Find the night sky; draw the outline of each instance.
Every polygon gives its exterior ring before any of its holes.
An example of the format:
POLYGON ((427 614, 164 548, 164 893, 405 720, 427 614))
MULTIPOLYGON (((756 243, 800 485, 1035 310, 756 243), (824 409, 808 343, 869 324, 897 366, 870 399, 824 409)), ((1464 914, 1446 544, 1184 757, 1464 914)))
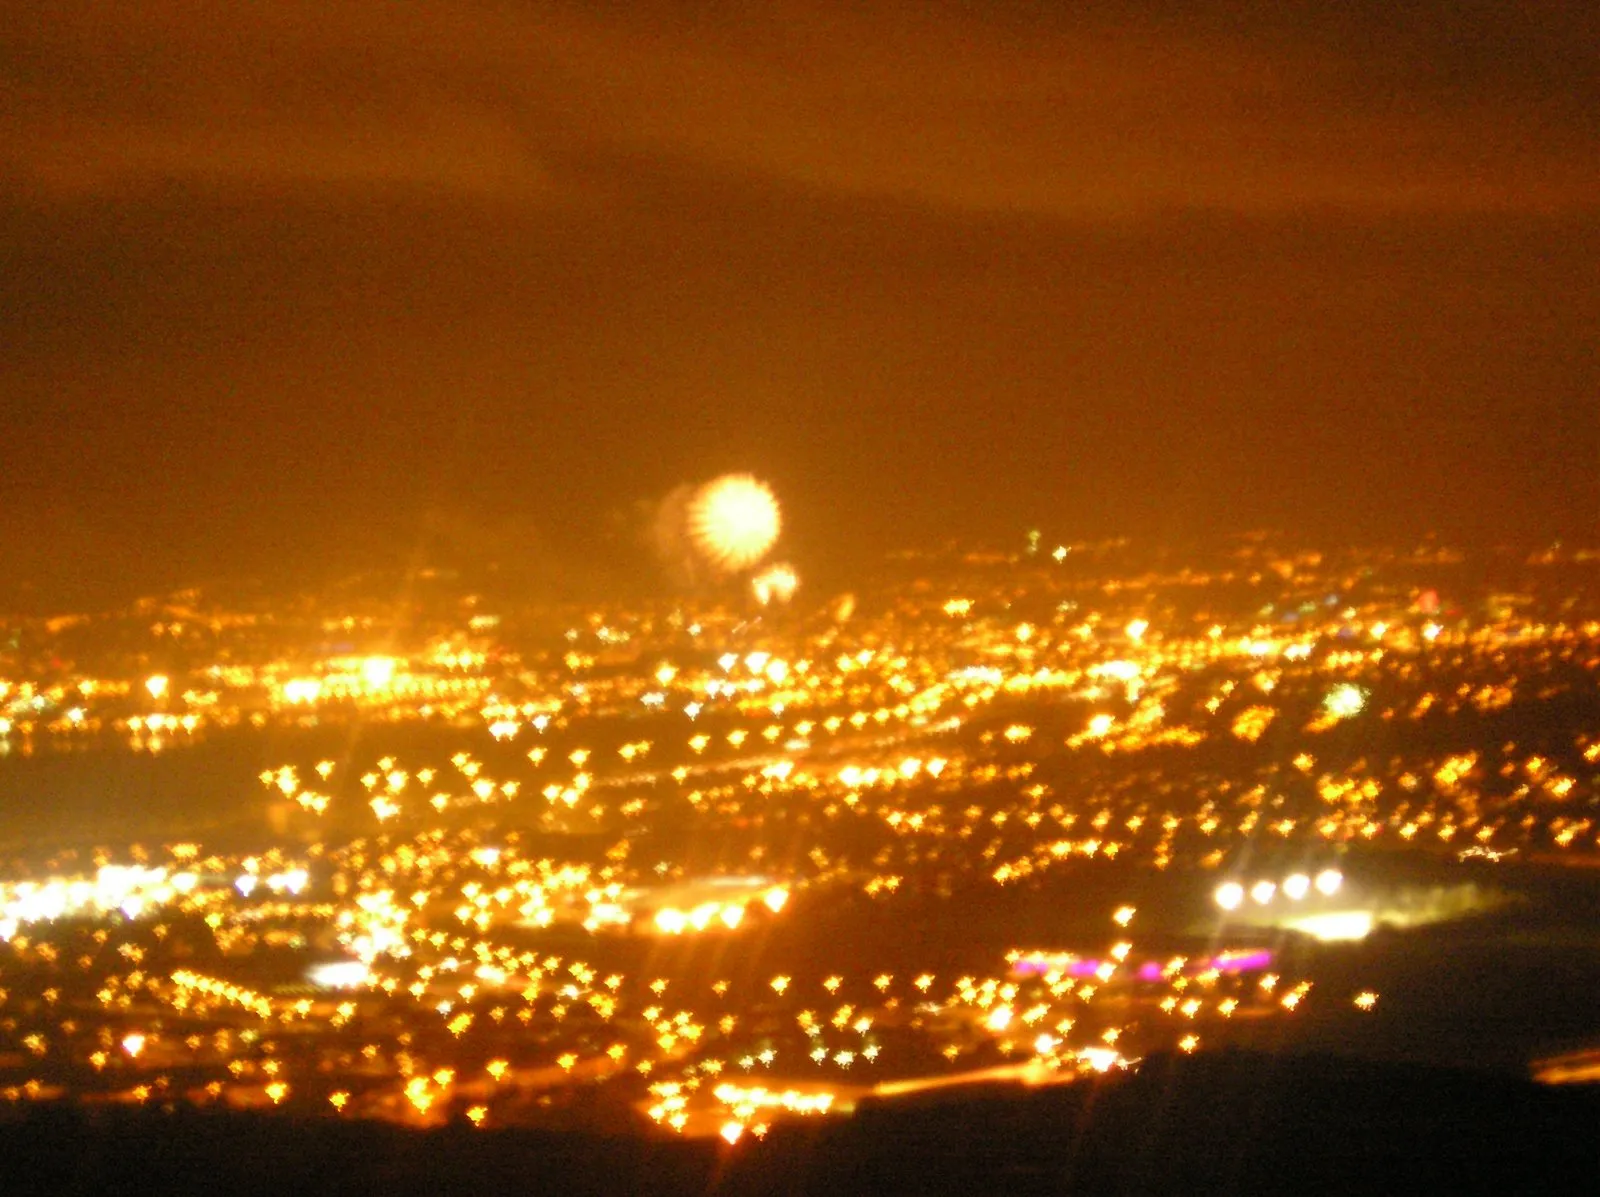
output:
POLYGON ((772 481, 804 570, 957 535, 1013 544, 1033 524, 1063 538, 1121 533, 1168 538, 1269 525, 1324 539, 1401 541, 1431 530, 1464 541, 1592 537, 1600 520, 1600 4, 1373 2, 1184 5, 949 4, 873 6, 758 4, 77 3, 0 0, 0 568, 7 586, 67 600, 217 575, 406 559, 437 540, 548 559, 562 572, 631 559, 648 504, 677 485, 739 468, 772 481))

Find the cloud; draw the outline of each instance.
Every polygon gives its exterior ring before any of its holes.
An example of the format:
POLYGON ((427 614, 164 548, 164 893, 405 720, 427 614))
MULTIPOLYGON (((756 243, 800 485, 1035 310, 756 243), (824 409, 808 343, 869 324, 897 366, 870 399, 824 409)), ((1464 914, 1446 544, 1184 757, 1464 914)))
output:
POLYGON ((24 132, 13 130, 11 167, 14 175, 49 193, 101 192, 125 183, 164 179, 354 186, 399 185, 485 196, 538 196, 551 185, 539 160, 508 129, 475 113, 457 113, 424 122, 356 121, 332 123, 244 120, 236 122, 159 123, 107 122, 66 123, 30 145, 24 132))
MULTIPOLYGON (((628 84, 611 90, 615 131, 654 147, 827 188, 952 206, 1070 216, 1114 216, 1185 207, 1258 212, 1317 207, 1369 210, 1482 210, 1592 206, 1600 193, 1600 133, 1582 95, 1600 104, 1595 76, 1556 47, 1528 48, 1514 70, 1441 59, 1449 39, 1413 36, 1405 51, 1366 44, 1359 29, 1334 40, 1295 26, 1252 34, 1212 24, 1162 25, 1136 18, 1090 26, 1041 18, 1010 23, 981 8, 828 19, 794 16, 732 31, 674 28, 646 40, 594 32, 572 42, 567 58, 593 80, 612 72, 628 84)), ((1381 40, 1382 23, 1370 23, 1364 32, 1381 40)))
POLYGON ((17 33, 0 54, 0 181, 50 194, 109 191, 164 180, 355 187, 395 185, 480 196, 542 197, 553 183, 533 139, 525 134, 518 107, 481 85, 494 69, 468 41, 453 46, 447 31, 413 13, 362 3, 329 12, 296 3, 235 8, 158 2, 125 9, 63 5, 48 12, 33 7, 11 24, 17 33))
POLYGON ((344 185, 414 185, 477 196, 546 196, 553 163, 643 154, 850 195, 970 209, 1100 219, 1184 207, 1267 214, 1306 209, 1475 212, 1592 208, 1600 196, 1600 74, 1592 60, 1600 22, 1577 7, 1525 15, 1504 6, 1279 5, 1162 17, 1157 4, 1088 22, 1024 4, 842 8, 779 1, 747 10, 719 6, 445 5, 337 4, 205 5, 178 0, 112 8, 64 3, 22 6, 0 58, 0 177, 45 190, 100 190, 162 177, 344 185))

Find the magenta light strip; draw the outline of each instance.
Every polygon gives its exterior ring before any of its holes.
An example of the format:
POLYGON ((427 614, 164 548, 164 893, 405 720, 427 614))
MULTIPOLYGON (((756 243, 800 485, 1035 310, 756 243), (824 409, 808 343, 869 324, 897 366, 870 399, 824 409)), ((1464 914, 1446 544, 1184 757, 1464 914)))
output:
MULTIPOLYGON (((1032 953, 1016 959, 1011 972, 1019 976, 1041 976, 1054 972, 1077 979, 1087 979, 1096 976, 1105 962, 1090 958, 1082 958, 1069 954, 1032 953)), ((1190 976, 1213 970, 1227 975, 1268 968, 1272 961, 1272 952, 1266 948, 1223 952, 1206 960, 1191 960, 1184 966, 1183 973, 1190 976)), ((1155 982, 1166 976, 1165 966, 1159 961, 1152 959, 1139 963, 1134 974, 1142 981, 1155 982)))

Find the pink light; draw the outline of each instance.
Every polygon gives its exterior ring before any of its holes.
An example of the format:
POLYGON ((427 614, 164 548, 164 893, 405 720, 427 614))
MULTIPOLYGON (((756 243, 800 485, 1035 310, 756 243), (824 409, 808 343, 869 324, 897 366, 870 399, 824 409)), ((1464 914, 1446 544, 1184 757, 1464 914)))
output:
MULTIPOLYGON (((1095 978, 1106 962, 1065 953, 1034 952, 1019 957, 1013 964, 1012 973, 1016 976, 1043 976, 1052 973, 1076 979, 1095 978)), ((1208 959, 1190 959, 1183 968, 1182 973, 1190 976, 1209 971, 1232 974, 1264 969, 1270 966, 1273 956, 1268 948, 1223 951, 1208 959)), ((1134 974, 1140 981, 1157 982, 1167 975, 1165 966, 1159 960, 1149 959, 1138 964, 1134 974)))

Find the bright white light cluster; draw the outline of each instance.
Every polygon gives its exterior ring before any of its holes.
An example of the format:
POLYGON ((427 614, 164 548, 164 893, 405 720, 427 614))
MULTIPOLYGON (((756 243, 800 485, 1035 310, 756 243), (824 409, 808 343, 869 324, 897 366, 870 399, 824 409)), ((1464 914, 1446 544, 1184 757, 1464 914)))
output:
POLYGON ((1213 899, 1219 907, 1226 911, 1240 909, 1247 897, 1257 905, 1265 906, 1271 903, 1280 893, 1292 901, 1299 901, 1307 897, 1313 888, 1321 895, 1330 897, 1338 893, 1343 883, 1343 875, 1336 869, 1328 868, 1318 873, 1314 879, 1303 873, 1296 873, 1284 878, 1281 884, 1265 879, 1254 883, 1248 890, 1238 881, 1228 881, 1217 887, 1213 899))
POLYGON ((166 869, 108 865, 98 870, 94 877, 54 878, 39 882, 0 883, 0 941, 11 940, 20 926, 62 918, 118 911, 132 920, 193 890, 199 881, 193 873, 168 874, 166 869))
MULTIPOLYGON (((723 902, 705 901, 685 911, 669 905, 657 911, 653 920, 656 929, 665 934, 676 935, 692 931, 702 931, 715 924, 731 929, 738 927, 743 919, 747 903, 740 901, 723 902)), ((759 899, 772 913, 779 913, 788 900, 788 891, 782 887, 770 887, 759 899)))
POLYGON ((371 970, 365 962, 358 960, 346 960, 321 963, 311 966, 307 972, 308 979, 312 984, 331 989, 356 989, 368 984, 372 979, 371 970))
POLYGON ((1367 699, 1366 693, 1361 687, 1351 684, 1340 684, 1332 689, 1325 698, 1323 706, 1328 715, 1336 719, 1352 718, 1364 709, 1367 699))

